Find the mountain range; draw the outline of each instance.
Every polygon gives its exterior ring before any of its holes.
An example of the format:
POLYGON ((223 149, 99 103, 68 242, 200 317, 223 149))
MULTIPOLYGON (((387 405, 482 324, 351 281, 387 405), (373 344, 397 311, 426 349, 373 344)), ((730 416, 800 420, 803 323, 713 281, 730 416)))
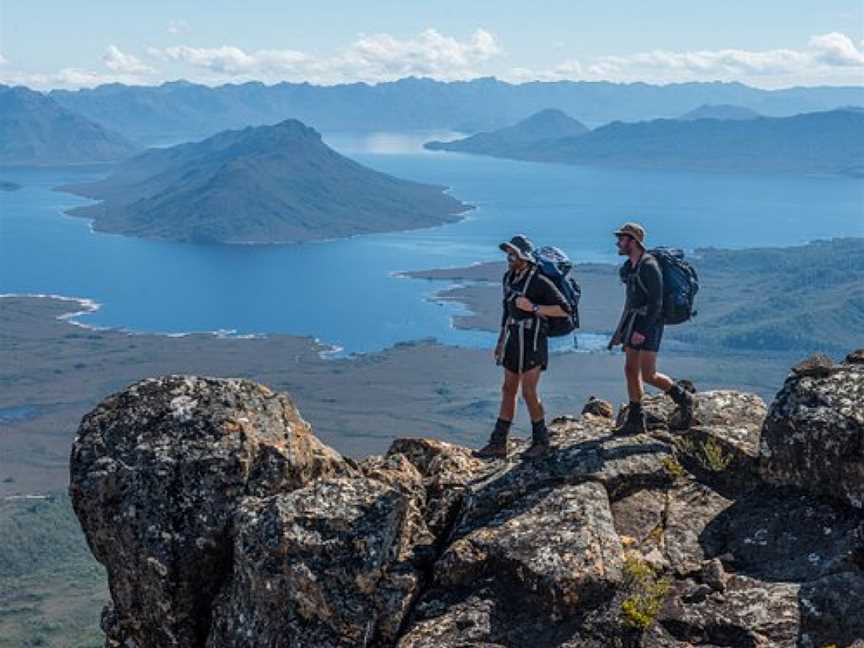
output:
POLYGON ((101 162, 123 159, 139 149, 122 136, 90 120, 63 107, 47 95, 19 86, 11 87, 0 84, 0 165, 54 165, 101 162))
POLYGON ((629 121, 676 117, 705 104, 733 104, 771 116, 789 116, 797 113, 828 110, 845 105, 864 105, 864 87, 801 87, 767 91, 736 83, 689 83, 658 86, 642 83, 576 82, 568 81, 513 84, 491 78, 447 82, 411 77, 392 82, 373 84, 358 83, 324 86, 296 82, 267 85, 257 82, 212 87, 181 81, 152 86, 103 85, 92 89, 52 91, 49 96, 63 106, 141 143, 173 143, 204 138, 220 131, 252 125, 273 124, 292 117, 326 132, 378 130, 402 131, 447 129, 468 132, 492 130, 510 125, 552 105, 592 127, 616 120, 629 121))
POLYGON ((686 120, 708 119, 731 120, 741 120, 754 119, 760 117, 760 113, 746 107, 731 105, 715 105, 705 104, 694 109, 680 116, 679 119, 686 120))
POLYGON ((471 153, 524 160, 575 164, 662 168, 680 168, 713 170, 843 174, 857 177, 864 175, 864 111, 856 109, 838 109, 783 118, 762 118, 743 120, 722 120, 714 119, 676 120, 662 119, 633 123, 615 122, 578 136, 556 137, 554 127, 547 130, 532 128, 530 133, 535 139, 517 137, 520 125, 486 134, 446 143, 430 141, 426 148, 471 153))
POLYGON ((141 237, 187 241, 237 243, 280 243, 344 237, 358 234, 420 228, 454 221, 469 207, 443 192, 446 188, 407 181, 369 169, 333 151, 322 142, 320 133, 296 120, 287 120, 275 125, 223 132, 204 141, 148 151, 119 165, 108 178, 94 183, 64 187, 60 189, 103 201, 96 205, 73 209, 70 214, 93 218, 93 229, 141 237))

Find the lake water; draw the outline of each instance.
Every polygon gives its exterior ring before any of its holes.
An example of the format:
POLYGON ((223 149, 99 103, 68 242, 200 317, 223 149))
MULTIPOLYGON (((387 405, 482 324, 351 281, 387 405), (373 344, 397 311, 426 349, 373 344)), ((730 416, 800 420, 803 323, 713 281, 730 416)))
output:
MULTIPOLYGON (((404 341, 429 338, 457 345, 492 346, 491 334, 452 329, 451 318, 461 307, 428 299, 445 284, 393 277, 397 271, 457 266, 501 257, 496 245, 516 233, 526 233, 538 244, 557 244, 578 261, 616 261, 611 231, 624 220, 638 220, 646 225, 650 242, 692 249, 705 246, 725 247, 786 246, 834 236, 864 236, 864 182, 845 178, 722 174, 590 168, 518 162, 422 151, 421 142, 442 134, 392 135, 335 134, 324 138, 336 149, 373 168, 405 178, 446 185, 456 197, 478 207, 465 220, 438 228, 299 245, 252 247, 154 242, 91 232, 87 220, 62 216, 63 210, 89 201, 51 190, 58 184, 89 181, 107 174, 108 167, 0 170, 0 178, 24 185, 20 191, 0 193, 0 293, 43 293, 87 297, 103 305, 97 312, 78 318, 87 324, 166 333, 226 330, 240 334, 283 333, 312 336, 350 352, 376 351, 404 341)), ((588 334, 581 340, 588 349, 604 339, 588 334)))

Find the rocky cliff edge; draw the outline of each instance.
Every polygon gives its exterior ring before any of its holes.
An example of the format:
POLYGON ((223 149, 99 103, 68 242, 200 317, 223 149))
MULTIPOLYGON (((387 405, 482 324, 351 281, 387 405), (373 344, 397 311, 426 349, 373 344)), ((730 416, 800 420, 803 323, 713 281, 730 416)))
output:
POLYGON ((732 391, 699 392, 694 422, 685 432, 669 432, 673 406, 665 396, 648 398, 650 434, 616 438, 611 404, 591 399, 579 417, 561 417, 552 422, 553 447, 547 458, 522 462, 523 443, 514 440, 509 462, 480 462, 465 448, 422 437, 397 439, 386 454, 354 462, 319 442, 288 397, 248 381, 175 376, 144 380, 105 400, 83 419, 72 450, 70 493, 92 552, 107 569, 112 600, 101 616, 107 647, 142 648, 340 647, 612 647, 681 648, 687 646, 812 647, 864 645, 864 352, 858 351, 838 365, 817 356, 795 367, 770 408, 753 395, 732 391))

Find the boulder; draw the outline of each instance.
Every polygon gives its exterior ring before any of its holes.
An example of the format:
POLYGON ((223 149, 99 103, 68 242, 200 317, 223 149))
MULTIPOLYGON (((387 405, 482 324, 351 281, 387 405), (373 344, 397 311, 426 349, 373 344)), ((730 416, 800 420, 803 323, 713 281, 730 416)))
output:
POLYGON ((829 373, 790 374, 772 405, 764 424, 760 443, 759 472, 762 479, 771 484, 793 486, 812 493, 833 497, 859 508, 864 508, 864 364, 846 363, 836 367, 829 373))
POLYGON ((337 453, 318 441, 289 398, 250 381, 169 376, 141 381, 102 402, 82 420, 71 453, 70 496, 92 552, 107 569, 114 608, 105 615, 115 642, 131 641, 139 647, 184 648, 204 645, 209 625, 211 603, 231 569, 231 518, 242 497, 291 491, 321 477, 354 472, 337 453))
POLYGON ((391 645, 420 579, 415 571, 404 568, 405 546, 416 533, 409 516, 409 497, 399 489, 369 478, 325 478, 292 493, 264 498, 246 498, 236 513, 232 577, 216 604, 207 648, 298 645, 319 648, 365 646, 381 641, 391 645))

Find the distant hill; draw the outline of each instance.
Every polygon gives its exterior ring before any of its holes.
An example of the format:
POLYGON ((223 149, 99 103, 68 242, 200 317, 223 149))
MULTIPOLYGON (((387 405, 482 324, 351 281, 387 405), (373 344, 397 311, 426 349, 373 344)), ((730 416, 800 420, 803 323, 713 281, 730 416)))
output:
POLYGON ((0 191, 15 191, 21 189, 22 185, 9 181, 0 180, 0 191))
POLYGON ((705 104, 680 116, 679 119, 684 120, 712 119, 725 120, 746 120, 759 118, 761 115, 757 112, 751 109, 745 107, 732 105, 715 105, 705 104))
POLYGON ((430 150, 459 151, 505 157, 513 149, 542 141, 582 135, 590 131, 585 125, 559 110, 553 109, 545 109, 512 126, 490 132, 485 132, 452 142, 431 141, 423 146, 430 150))
POLYGON ((549 140, 508 149, 503 156, 515 159, 575 164, 662 168, 680 168, 714 170, 843 174, 857 177, 864 174, 864 111, 842 109, 831 111, 803 114, 785 118, 762 118, 750 120, 657 120, 635 123, 615 122, 580 136, 549 140))
POLYGON ((357 234, 427 227, 453 221, 468 207, 443 192, 445 188, 406 181, 369 169, 333 151, 323 143, 318 132, 293 119, 278 124, 224 132, 201 142, 148 151, 121 164, 109 178, 96 183, 61 188, 74 193, 104 201, 97 205, 76 209, 69 213, 92 218, 96 230, 142 237, 188 241, 239 243, 280 243, 351 236, 357 234))
POLYGON ((616 120, 629 121, 676 117, 698 105, 709 104, 729 104, 749 108, 767 116, 790 116, 798 113, 829 110, 845 105, 864 105, 864 87, 804 87, 765 91, 738 83, 684 83, 659 86, 642 83, 576 82, 566 81, 513 84, 491 78, 449 82, 414 77, 378 84, 355 83, 326 86, 298 83, 267 85, 257 82, 210 87, 179 80, 153 87, 112 84, 74 91, 54 90, 50 96, 63 106, 115 130, 136 141, 151 144, 201 139, 226 129, 276 123, 291 117, 313 125, 322 132, 386 130, 392 131, 451 130, 466 132, 490 131, 508 126, 550 106, 560 109, 591 127, 616 120))
POLYGON ((48 96, 25 88, 0 85, 0 165, 56 165, 110 161, 125 158, 138 149, 125 138, 61 106, 48 96))

